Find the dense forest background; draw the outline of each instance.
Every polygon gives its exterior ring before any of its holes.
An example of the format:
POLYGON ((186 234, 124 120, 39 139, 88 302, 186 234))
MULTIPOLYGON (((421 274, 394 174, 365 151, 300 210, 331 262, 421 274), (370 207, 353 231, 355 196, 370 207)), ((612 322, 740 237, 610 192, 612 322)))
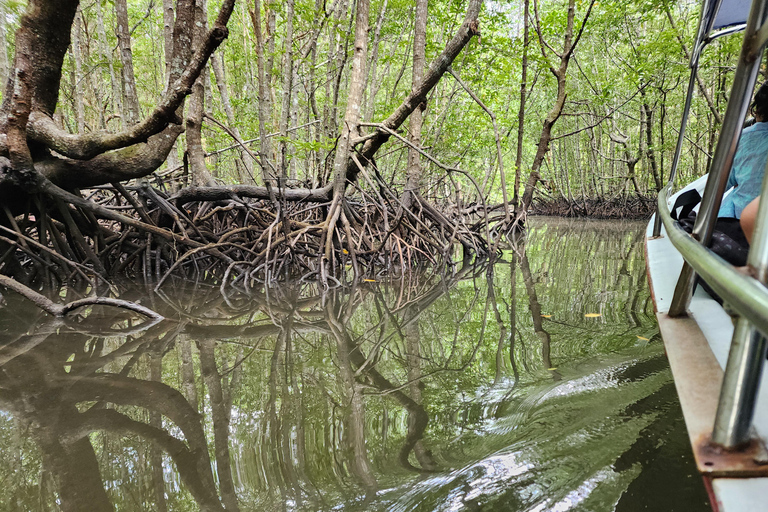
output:
MULTIPOLYGON (((626 3, 591 0, 491 2, 368 0, 299 1, 113 0, 0 2, 0 79, 7 80, 0 116, 0 274, 37 287, 123 275, 161 283, 170 274, 263 282, 290 276, 344 282, 348 267, 357 278, 384 268, 455 262, 459 246, 465 255, 496 255, 506 234, 523 225, 528 211, 547 211, 561 215, 648 216, 655 203, 653 196, 668 177, 689 72, 690 44, 698 21, 698 6, 651 1, 626 3)), ((729 88, 729 74, 740 48, 738 36, 720 39, 704 55, 679 169, 683 182, 706 172, 729 88)))
MULTIPOLYGON (((206 175, 178 172, 188 146, 201 143, 211 179, 224 184, 261 182, 252 158, 233 141, 232 133, 257 148, 259 135, 258 108, 265 109, 271 167, 308 187, 328 180, 349 86, 354 32, 354 0, 238 2, 228 26, 230 33, 204 73, 204 116, 201 141, 182 136, 158 175, 176 171, 179 180, 206 182, 206 175), (261 42, 265 64, 260 81, 257 50, 261 42), (254 23, 260 23, 262 35, 255 34, 254 23)), ((688 72, 687 61, 698 18, 698 5, 651 0, 634 2, 599 2, 593 7, 567 72, 566 99, 540 172, 545 185, 537 188, 544 198, 579 199, 651 194, 665 180, 675 143, 688 72)), ((515 172, 519 166, 524 181, 531 168, 543 122, 557 98, 557 79, 549 69, 561 50, 567 19, 567 2, 541 1, 536 7, 518 2, 486 2, 480 16, 481 37, 472 41, 452 66, 460 81, 447 75, 430 94, 422 114, 421 146, 437 160, 472 174, 492 203, 502 201, 499 170, 505 173, 510 200, 514 195, 515 172), (498 163, 493 118, 500 138, 502 165, 498 163), (530 10, 528 35, 523 17, 526 7, 530 10)), ((166 52, 169 39, 168 0, 82 1, 72 30, 72 44, 66 57, 55 120, 71 133, 105 129, 117 131, 147 115, 163 93, 167 81, 166 52)), ((360 114, 362 123, 379 122, 393 111, 411 90, 417 5, 399 0, 371 0, 368 36, 368 68, 360 114)), ((728 74, 737 56, 739 36, 715 43, 716 48, 705 53, 681 167, 683 180, 705 173, 729 87, 728 74)), ((463 2, 434 0, 428 5, 422 67, 440 52, 461 21, 465 7, 463 2)), ((5 82, 13 55, 15 29, 27 2, 7 0, 0 3, 0 78, 5 82)), ((377 158, 378 170, 401 189, 407 178, 407 145, 395 139, 377 158)), ((425 158, 423 195, 436 199, 447 193, 445 171, 425 158)), ((589 2, 576 2, 576 24, 579 29, 589 2)), ((210 0, 207 7, 213 20, 220 3, 210 0)), ((478 194, 466 182, 463 189, 470 198, 478 194)))
MULTIPOLYGON (((625 224, 570 226, 524 224, 527 211, 556 203, 563 214, 592 214, 600 204, 651 211, 654 192, 667 178, 688 76, 688 51, 699 13, 693 4, 581 0, 511 3, 476 0, 250 0, 0 0, 0 79, 6 84, 0 109, 0 287, 16 291, 50 316, 35 311, 12 293, 0 296, 2 407, 0 446, 10 446, 0 473, 9 490, 0 497, 0 509, 236 511, 242 509, 327 508, 344 500, 363 508, 400 480, 410 486, 417 474, 466 465, 452 453, 484 458, 521 437, 553 448, 518 475, 533 482, 522 491, 547 506, 557 498, 542 495, 540 482, 568 473, 613 504, 639 473, 633 457, 655 460, 674 420, 644 397, 673 392, 660 344, 647 345, 656 331, 639 254, 641 232, 625 224), (515 423, 529 410, 535 420, 522 430, 515 423), (615 456, 601 431, 621 440, 615 456), (547 423, 556 434, 551 444, 540 441, 547 423), (494 424, 509 434, 488 441, 494 424)), ((705 173, 739 47, 738 38, 720 40, 705 55, 680 169, 683 181, 705 173)))

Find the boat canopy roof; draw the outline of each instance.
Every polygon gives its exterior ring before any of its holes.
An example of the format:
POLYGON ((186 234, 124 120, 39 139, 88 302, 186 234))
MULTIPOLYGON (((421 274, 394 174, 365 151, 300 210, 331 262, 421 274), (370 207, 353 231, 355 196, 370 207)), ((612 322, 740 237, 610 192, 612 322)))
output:
POLYGON ((693 54, 691 58, 691 67, 695 66, 701 51, 708 43, 719 37, 744 30, 752 1, 748 0, 703 0, 698 30, 693 54))
POLYGON ((704 5, 704 9, 709 8, 712 12, 708 14, 708 18, 711 22, 710 32, 719 30, 739 25, 745 26, 751 4, 751 0, 705 0, 704 5))

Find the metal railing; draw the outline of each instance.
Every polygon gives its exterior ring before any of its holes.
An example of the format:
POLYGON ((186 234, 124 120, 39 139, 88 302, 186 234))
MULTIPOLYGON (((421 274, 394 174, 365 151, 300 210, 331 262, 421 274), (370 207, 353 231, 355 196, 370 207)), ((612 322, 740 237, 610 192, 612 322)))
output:
MULTIPOLYGON (((768 276, 768 181, 764 178, 761 193, 766 200, 761 202, 747 264, 754 277, 743 274, 707 248, 717 220, 717 215, 736 151, 741 130, 755 84, 764 47, 768 41, 768 0, 754 0, 746 23, 743 43, 721 132, 712 162, 699 213, 690 237, 671 216, 668 207, 668 200, 674 184, 687 117, 684 113, 669 182, 659 194, 656 225, 653 233, 656 237, 660 232, 659 218, 663 224, 670 240, 685 259, 669 311, 672 317, 686 314, 692 295, 696 274, 700 275, 728 305, 740 315, 735 328, 727 362, 712 435, 713 441, 728 448, 735 448, 748 442, 763 365, 766 357, 766 337, 768 333, 768 289, 764 285, 768 276)), ((700 51, 713 36, 702 37, 702 30, 710 30, 702 20, 700 24, 698 43, 691 62, 692 71, 686 103, 687 110, 694 85, 700 51)), ((705 2, 704 9, 719 9, 719 0, 705 2)))
MULTIPOLYGON (((755 270, 758 279, 745 275, 689 235, 670 215, 667 205, 667 197, 671 188, 668 184, 659 196, 659 210, 668 238, 694 270, 741 316, 735 329, 724 377, 713 433, 713 441, 728 447, 736 447, 749 440, 749 431, 754 413, 754 407, 765 357, 765 338, 759 333, 768 333, 768 289, 762 284, 768 272, 768 201, 761 202, 759 215, 748 262, 755 270)), ((768 198, 768 180, 764 180, 763 192, 768 198)))

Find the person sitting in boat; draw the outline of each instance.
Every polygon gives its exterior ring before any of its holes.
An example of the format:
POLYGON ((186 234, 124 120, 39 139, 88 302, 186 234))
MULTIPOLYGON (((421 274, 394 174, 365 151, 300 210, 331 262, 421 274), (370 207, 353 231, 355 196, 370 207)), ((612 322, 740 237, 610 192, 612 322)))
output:
POLYGON ((739 219, 745 207, 759 195, 762 184, 766 161, 768 161, 768 120, 768 82, 762 84, 756 93, 751 108, 751 112, 755 119, 755 124, 743 130, 739 142, 727 184, 726 191, 733 186, 733 191, 723 199, 718 217, 739 219))
MULTIPOLYGON (((755 95, 751 108, 751 112, 756 122, 742 131, 728 180, 726 190, 733 189, 723 200, 718 215, 717 221, 710 245, 711 250, 736 266, 746 265, 749 243, 740 221, 745 210, 748 218, 743 222, 749 226, 751 210, 746 207, 755 200, 760 193, 768 155, 768 81, 760 86, 755 95)), ((692 231, 696 213, 693 213, 679 222, 688 233, 692 231)), ((754 211, 756 215, 756 205, 754 211)))

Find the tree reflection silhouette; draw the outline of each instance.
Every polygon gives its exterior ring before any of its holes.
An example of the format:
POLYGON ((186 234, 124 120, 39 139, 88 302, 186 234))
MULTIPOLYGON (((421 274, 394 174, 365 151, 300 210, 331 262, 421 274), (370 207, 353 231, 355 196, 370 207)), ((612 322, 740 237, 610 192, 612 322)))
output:
MULTIPOLYGON (((385 282, 361 282, 348 289, 325 291, 313 282, 273 288, 244 282, 222 294, 218 285, 169 281, 151 303, 168 321, 144 326, 129 313, 117 314, 96 308, 84 312, 78 322, 60 323, 39 315, 21 320, 0 346, 0 398, 22 437, 27 428, 38 452, 23 447, 30 466, 39 451, 42 463, 22 479, 63 510, 326 510, 345 502, 353 508, 376 508, 395 485, 437 478, 486 455, 484 442, 498 450, 496 435, 505 442, 525 420, 525 394, 537 386, 571 378, 566 366, 583 355, 574 332, 587 332, 579 308, 607 307, 613 299, 625 333, 650 323, 643 315, 642 269, 626 261, 636 249, 633 237, 622 235, 615 262, 568 261, 568 247, 556 236, 519 242, 489 274, 487 266, 466 266, 449 275, 413 275, 385 282), (611 272, 582 277, 591 267, 607 266, 611 272), (495 420, 505 422, 500 435, 492 429, 495 420), (552 370, 555 359, 564 371, 552 370), (527 306, 531 315, 518 314, 527 306)), ((585 235, 579 242, 587 255, 600 250, 600 237, 585 235)), ((31 502, 22 509, 45 510, 51 508, 31 502)))

